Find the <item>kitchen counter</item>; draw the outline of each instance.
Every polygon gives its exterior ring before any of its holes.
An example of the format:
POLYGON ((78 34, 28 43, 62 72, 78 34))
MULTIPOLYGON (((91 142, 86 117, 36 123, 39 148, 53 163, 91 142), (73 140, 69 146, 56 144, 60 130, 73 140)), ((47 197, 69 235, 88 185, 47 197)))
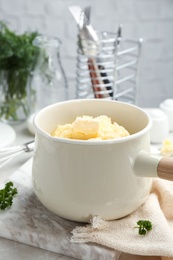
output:
MULTIPOLYGON (((46 260, 53 260, 57 259, 66 260, 75 259, 70 257, 60 255, 49 251, 26 245, 15 241, 9 240, 2 238, 0 238, 0 259, 12 260, 18 260, 22 259, 29 260, 35 260, 39 259, 46 260)), ((24 123, 19 125, 13 126, 16 132, 16 139, 14 144, 20 144, 33 140, 33 137, 28 131, 25 124, 24 123)), ((131 255, 122 253, 119 259, 120 260, 158 260, 162 259, 160 257, 138 256, 131 255)), ((27 153, 25 156, 22 156, 23 160, 24 161, 18 160, 17 159, 17 163, 14 163, 8 167, 8 175, 9 175, 17 169, 30 157, 27 153)))

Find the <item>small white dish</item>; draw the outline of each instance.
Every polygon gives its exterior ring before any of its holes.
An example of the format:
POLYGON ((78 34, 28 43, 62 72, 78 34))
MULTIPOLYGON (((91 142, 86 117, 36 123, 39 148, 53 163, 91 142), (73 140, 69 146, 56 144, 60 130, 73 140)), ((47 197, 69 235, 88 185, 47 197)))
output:
POLYGON ((162 109, 162 112, 163 110, 166 115, 167 115, 169 124, 169 131, 173 131, 173 99, 167 99, 163 101, 160 105, 160 109, 162 109))
POLYGON ((145 110, 150 116, 152 120, 152 126, 150 130, 150 139, 151 143, 158 144, 156 143, 161 143, 164 139, 168 137, 169 133, 169 124, 168 119, 165 113, 160 109, 145 109, 145 110))
POLYGON ((15 130, 9 125, 4 123, 1 123, 0 121, 0 148, 5 147, 12 145, 15 140, 16 136, 15 130))

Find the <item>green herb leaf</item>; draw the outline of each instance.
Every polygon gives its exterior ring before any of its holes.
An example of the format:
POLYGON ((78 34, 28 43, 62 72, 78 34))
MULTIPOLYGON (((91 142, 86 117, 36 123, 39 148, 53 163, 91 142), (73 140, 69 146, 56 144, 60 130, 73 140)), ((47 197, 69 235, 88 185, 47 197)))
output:
POLYGON ((146 235, 147 232, 151 230, 152 230, 152 223, 148 220, 139 220, 137 223, 138 226, 136 226, 134 227, 139 229, 138 233, 140 234, 138 235, 146 235))
POLYGON ((29 68, 33 68, 37 52, 38 52, 38 48, 32 44, 32 43, 34 39, 38 34, 37 32, 26 32, 23 34, 19 35, 12 31, 2 22, 0 22, 0 69, 3 70, 15 70, 29 68))
POLYGON ((4 210, 9 207, 13 204, 13 198, 18 192, 16 188, 13 188, 13 184, 12 182, 8 182, 7 184, 6 182, 5 188, 0 190, 0 209, 3 210, 4 210))

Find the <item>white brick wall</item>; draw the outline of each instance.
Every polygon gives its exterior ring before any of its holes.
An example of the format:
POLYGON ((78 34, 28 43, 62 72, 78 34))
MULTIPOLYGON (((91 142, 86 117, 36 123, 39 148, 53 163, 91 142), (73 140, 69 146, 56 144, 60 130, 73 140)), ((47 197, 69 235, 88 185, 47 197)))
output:
POLYGON ((68 78, 70 94, 70 98, 75 98, 76 47, 76 40, 77 28, 73 19, 68 10, 68 6, 74 4, 78 3, 83 7, 90 5, 92 6, 92 15, 91 19, 93 24, 96 29, 100 30, 117 31, 118 24, 123 23, 123 34, 124 38, 130 38, 137 39, 140 37, 144 38, 140 76, 138 101, 138 105, 151 107, 158 106, 160 102, 167 98, 173 98, 173 0, 83 0, 75 1, 71 0, 0 0, 0 18, 8 22, 10 27, 20 33, 29 30, 38 30, 39 32, 60 37, 63 43, 61 50, 63 64, 68 78))

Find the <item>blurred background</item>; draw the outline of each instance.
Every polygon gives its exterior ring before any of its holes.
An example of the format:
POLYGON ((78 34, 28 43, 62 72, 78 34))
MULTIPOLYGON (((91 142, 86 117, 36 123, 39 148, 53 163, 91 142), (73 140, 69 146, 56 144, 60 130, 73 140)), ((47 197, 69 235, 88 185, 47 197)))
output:
POLYGON ((36 30, 40 33, 52 36, 57 36, 62 40, 61 53, 62 62, 68 79, 69 93, 69 98, 75 98, 76 57, 77 43, 77 26, 67 7, 74 4, 79 4, 82 8, 91 5, 92 9, 91 18, 92 24, 95 29, 117 32, 118 25, 123 24, 123 38, 139 39, 141 36, 144 40, 142 51, 139 80, 137 104, 142 107, 158 107, 163 100, 169 98, 173 98, 173 0, 86 0, 75 1, 71 0, 0 0, 0 19, 8 23, 8 27, 19 33, 23 33, 27 30, 36 30))

